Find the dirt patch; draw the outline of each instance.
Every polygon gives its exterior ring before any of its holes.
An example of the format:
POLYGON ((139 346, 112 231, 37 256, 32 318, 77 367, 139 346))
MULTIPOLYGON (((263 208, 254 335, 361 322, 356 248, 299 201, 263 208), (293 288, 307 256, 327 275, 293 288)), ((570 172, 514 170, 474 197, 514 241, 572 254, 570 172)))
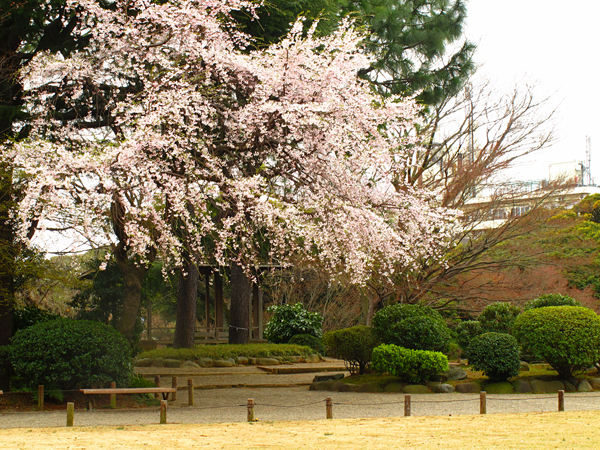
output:
POLYGON ((553 448, 597 449, 600 442, 600 412, 565 412, 537 414, 498 414, 481 416, 392 418, 327 420, 295 422, 272 422, 196 425, 162 425, 115 427, 20 429, 0 430, 0 449, 34 450, 51 448, 56 449, 118 450, 125 449, 254 449, 263 448, 287 450, 316 448, 326 450, 412 448, 425 449, 438 448, 462 450, 466 448, 489 449, 516 449, 539 450, 553 448))

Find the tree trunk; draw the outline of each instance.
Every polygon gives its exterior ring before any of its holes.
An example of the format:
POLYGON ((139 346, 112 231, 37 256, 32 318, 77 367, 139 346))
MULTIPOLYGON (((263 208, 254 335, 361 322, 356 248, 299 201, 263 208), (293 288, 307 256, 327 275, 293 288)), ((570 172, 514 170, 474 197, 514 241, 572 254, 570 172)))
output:
POLYGON ((252 285, 251 281, 240 266, 234 263, 231 267, 230 289, 231 301, 229 335, 229 344, 243 344, 248 343, 250 323, 249 311, 252 294, 252 285))
POLYGON ((196 312, 198 296, 198 290, 199 272, 195 262, 187 261, 180 272, 177 294, 177 312, 174 342, 173 346, 176 348, 192 348, 194 344, 196 317, 196 312))
POLYGON ((141 300, 142 284, 147 268, 142 266, 138 267, 134 262, 115 253, 115 257, 123 277, 123 287, 125 291, 121 315, 116 325, 116 329, 120 333, 131 343, 133 342, 135 330, 135 326, 139 315, 141 300))

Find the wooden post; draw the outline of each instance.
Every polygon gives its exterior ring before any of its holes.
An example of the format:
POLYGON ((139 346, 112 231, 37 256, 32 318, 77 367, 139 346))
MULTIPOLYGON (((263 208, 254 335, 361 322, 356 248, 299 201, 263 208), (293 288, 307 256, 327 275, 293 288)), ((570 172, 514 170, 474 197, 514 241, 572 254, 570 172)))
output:
POLYGON ((564 390, 559 390, 558 393, 558 410, 559 412, 563 412, 564 410, 564 390))
POLYGON ((188 379, 188 406, 194 406, 194 388, 193 379, 188 379))
POLYGON ((43 410, 44 408, 44 386, 42 385, 38 385, 38 410, 43 410))
POLYGON ((255 420, 254 407, 254 399, 250 398, 247 401, 247 421, 250 422, 254 422, 255 420))
POLYGON ((404 407, 404 416, 407 417, 411 416, 411 395, 409 394, 405 394, 404 407))
POLYGON ((481 391, 480 394, 480 414, 485 414, 487 413, 486 396, 486 391, 481 391))
POLYGON ((74 422, 74 403, 68 401, 67 406, 67 411, 66 426, 68 427, 72 427, 74 422))
POLYGON ((171 401, 176 401, 177 399, 177 392, 178 382, 178 378, 179 377, 175 376, 173 377, 172 378, 172 388, 176 389, 174 390, 176 391, 171 394, 171 401))
MULTIPOLYGON (((160 387, 160 375, 155 375, 154 378, 154 382, 156 386, 156 387, 160 387)), ((160 394, 159 393, 155 393, 155 398, 159 398, 160 396, 160 394)))
MULTIPOLYGON (((110 394, 110 408, 116 409, 116 394, 110 394)), ((116 388, 116 384, 115 382, 111 382, 110 386, 113 390, 114 389, 116 388)))
POLYGON ((161 400, 160 409, 160 424, 166 424, 167 422, 167 400, 161 400))
POLYGON ((326 419, 332 419, 333 417, 333 411, 332 413, 333 406, 333 402, 332 397, 327 397, 326 400, 326 419))

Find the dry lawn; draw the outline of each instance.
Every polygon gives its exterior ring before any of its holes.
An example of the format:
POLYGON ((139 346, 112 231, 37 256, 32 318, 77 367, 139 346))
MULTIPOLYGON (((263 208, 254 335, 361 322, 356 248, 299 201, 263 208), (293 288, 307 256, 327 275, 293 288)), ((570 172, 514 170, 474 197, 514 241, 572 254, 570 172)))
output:
POLYGON ((0 449, 22 450, 39 449, 115 449, 223 449, 317 449, 322 450, 436 448, 445 449, 598 449, 600 442, 600 412, 556 412, 533 414, 497 414, 480 416, 421 417, 374 419, 353 419, 288 422, 268 422, 200 425, 159 425, 116 427, 89 427, 30 429, 0 429, 0 449))

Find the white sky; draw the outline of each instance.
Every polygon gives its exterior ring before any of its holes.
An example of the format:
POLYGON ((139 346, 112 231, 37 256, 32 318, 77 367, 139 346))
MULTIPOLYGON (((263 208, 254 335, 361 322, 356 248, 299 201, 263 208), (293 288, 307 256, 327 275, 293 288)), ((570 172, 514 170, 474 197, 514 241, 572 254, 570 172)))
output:
POLYGON ((555 131, 559 141, 549 150, 539 155, 516 175, 522 179, 540 179, 548 177, 548 164, 585 159, 586 136, 591 136, 592 162, 592 174, 600 183, 600 81, 598 76, 600 36, 600 27, 597 23, 600 12, 600 0, 581 0, 571 3, 554 0, 467 0, 468 14, 466 36, 479 47, 474 58, 480 67, 478 73, 489 78, 501 88, 528 80, 537 83, 541 95, 553 94, 553 103, 558 106, 555 131))

